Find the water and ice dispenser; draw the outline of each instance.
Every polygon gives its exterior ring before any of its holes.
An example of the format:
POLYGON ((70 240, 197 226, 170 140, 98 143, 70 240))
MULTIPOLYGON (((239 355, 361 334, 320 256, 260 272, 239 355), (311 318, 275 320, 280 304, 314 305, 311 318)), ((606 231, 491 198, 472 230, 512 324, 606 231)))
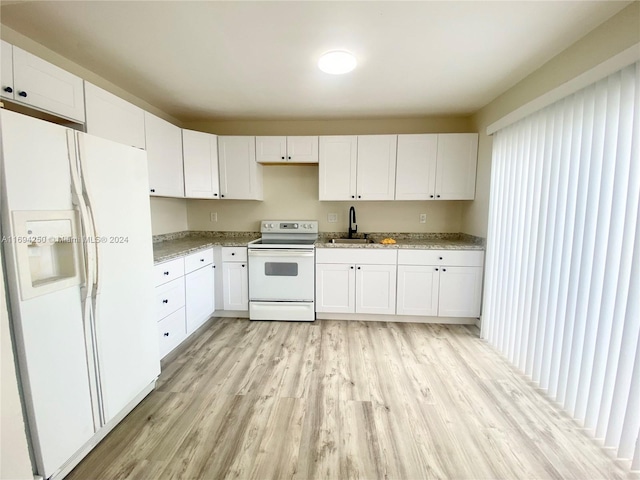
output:
POLYGON ((82 269, 80 260, 81 242, 77 228, 76 211, 13 211, 13 218, 15 238, 11 239, 15 246, 18 262, 18 271, 20 279, 21 296, 24 300, 80 284, 82 280, 82 269))

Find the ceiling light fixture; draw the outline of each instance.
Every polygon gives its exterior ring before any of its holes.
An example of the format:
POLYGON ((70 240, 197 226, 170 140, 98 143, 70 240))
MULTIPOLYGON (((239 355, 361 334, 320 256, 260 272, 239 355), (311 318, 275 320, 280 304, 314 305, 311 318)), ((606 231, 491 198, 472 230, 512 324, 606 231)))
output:
POLYGON ((334 75, 344 74, 353 70, 357 66, 357 61, 352 53, 342 50, 338 50, 334 51, 331 51, 324 54, 319 58, 318 65, 319 69, 326 73, 334 75))

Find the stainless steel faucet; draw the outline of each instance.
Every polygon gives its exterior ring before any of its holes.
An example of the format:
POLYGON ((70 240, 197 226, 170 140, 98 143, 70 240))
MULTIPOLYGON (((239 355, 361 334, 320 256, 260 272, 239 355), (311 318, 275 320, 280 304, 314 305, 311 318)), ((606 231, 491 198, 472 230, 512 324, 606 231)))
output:
POLYGON ((348 237, 349 239, 353 238, 353 233, 357 233, 356 216, 355 210, 354 206, 351 206, 349 212, 349 222, 348 237))

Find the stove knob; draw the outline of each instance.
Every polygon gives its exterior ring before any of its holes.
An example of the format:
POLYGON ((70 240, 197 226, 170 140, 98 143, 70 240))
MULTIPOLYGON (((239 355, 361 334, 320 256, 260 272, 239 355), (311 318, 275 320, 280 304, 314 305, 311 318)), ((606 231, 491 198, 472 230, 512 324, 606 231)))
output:
POLYGON ((294 229, 297 229, 298 228, 298 224, 296 223, 294 223, 294 229))
POLYGON ((274 224, 272 222, 269 226, 270 228, 274 228, 274 224))
POLYGON ((264 225, 263 223, 263 228, 266 228, 264 229, 268 228, 268 224, 266 222, 264 225))

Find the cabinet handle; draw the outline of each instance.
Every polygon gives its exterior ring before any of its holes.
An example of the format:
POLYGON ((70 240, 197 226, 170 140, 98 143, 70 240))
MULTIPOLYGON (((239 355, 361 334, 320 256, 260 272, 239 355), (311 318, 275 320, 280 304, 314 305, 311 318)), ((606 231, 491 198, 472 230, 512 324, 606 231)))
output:
POLYGON ((13 89, 11 87, 7 86, 6 88, 5 86, 3 90, 8 93, 12 93, 13 91, 13 89))
POLYGON ((434 195, 430 195, 430 198, 434 198, 434 195))
POLYGON ((435 271, 439 271, 439 269, 437 268, 435 268, 435 271))
POLYGON ((445 272, 446 272, 446 268, 443 268, 442 271, 445 272))
POLYGON ((235 252, 232 252, 231 255, 234 256, 235 254, 235 252))
POLYGON ((354 266, 351 266, 350 269, 354 269, 354 266))
POLYGON ((219 196, 222 198, 224 198, 224 195, 222 194, 219 196))
POLYGON ((439 257, 439 260, 443 260, 443 257, 439 257))
POLYGON ((354 198, 356 197, 353 195, 351 195, 352 200, 354 198))
POLYGON ((291 160, 291 156, 289 156, 288 159, 291 160))
POLYGON ((213 194, 214 197, 219 195, 216 193, 213 194))
POLYGON ((202 258, 201 257, 200 261, 203 262, 206 260, 202 258))
POLYGON ((155 189, 150 189, 150 190, 152 193, 155 192, 155 189))
POLYGON ((358 195, 358 198, 361 198, 361 195, 358 195))
POLYGON ((164 336, 167 337, 170 335, 169 332, 164 332, 164 336))
POLYGON ((283 156, 280 158, 283 160, 286 158, 283 156))
POLYGON ((359 270, 362 268, 359 266, 356 268, 359 270))
POLYGON ((164 304, 168 304, 168 299, 163 299, 162 302, 164 304))
POLYGON ((436 195, 437 199, 438 198, 442 197, 440 195, 436 195))
POLYGON ((18 94, 19 96, 24 97, 26 98, 27 96, 27 92, 23 91, 20 91, 18 94))
POLYGON ((170 272, 169 271, 165 271, 163 272, 165 276, 168 276, 170 272))
POLYGON ((245 264, 240 265, 244 268, 245 266, 245 264))

